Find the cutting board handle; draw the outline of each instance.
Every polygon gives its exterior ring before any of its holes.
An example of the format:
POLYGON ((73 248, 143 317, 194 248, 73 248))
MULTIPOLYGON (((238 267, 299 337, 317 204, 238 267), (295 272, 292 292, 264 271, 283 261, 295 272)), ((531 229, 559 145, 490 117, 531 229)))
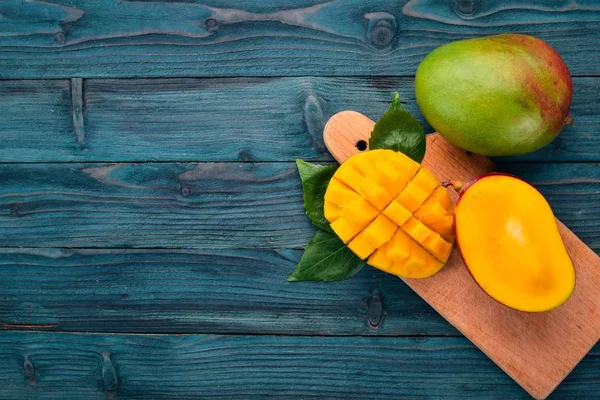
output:
POLYGON ((368 144, 371 133, 374 127, 375 123, 363 114, 353 111, 343 111, 336 114, 330 118, 324 128, 323 137, 325 144, 332 155, 340 164, 353 155, 369 150, 368 144))

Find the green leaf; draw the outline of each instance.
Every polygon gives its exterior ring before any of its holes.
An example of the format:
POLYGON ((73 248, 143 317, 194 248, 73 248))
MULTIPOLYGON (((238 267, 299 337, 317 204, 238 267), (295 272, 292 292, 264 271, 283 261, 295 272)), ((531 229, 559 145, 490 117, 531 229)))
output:
POLYGON ((308 244, 294 272, 288 277, 288 281, 337 281, 349 278, 362 269, 365 263, 348 248, 335 234, 319 230, 308 244))
POLYGON ((399 93, 397 92, 395 92, 393 96, 392 102, 388 110, 389 111, 393 111, 404 110, 404 109, 400 101, 399 93))
POLYGON ((307 215, 311 221, 316 227, 332 233, 329 223, 324 215, 324 195, 328 185, 338 166, 324 166, 316 164, 308 163, 302 160, 296 160, 297 166, 302 183, 303 191, 304 205, 307 215))
POLYGON ((395 92, 391 106, 376 124, 369 140, 369 147, 371 150, 376 149, 388 149, 401 152, 405 154, 415 161, 420 163, 424 158, 426 147, 426 141, 423 128, 419 122, 406 110, 402 106, 400 102, 398 93, 395 92))

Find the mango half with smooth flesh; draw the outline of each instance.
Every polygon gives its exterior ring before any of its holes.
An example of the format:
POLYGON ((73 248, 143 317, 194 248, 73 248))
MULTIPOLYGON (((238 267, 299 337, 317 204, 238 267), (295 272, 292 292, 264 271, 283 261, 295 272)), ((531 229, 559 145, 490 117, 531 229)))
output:
POLYGON ((571 77, 566 65, 556 51, 542 40, 529 36, 513 34, 499 35, 458 41, 447 44, 432 51, 421 63, 416 71, 415 82, 416 99, 420 109, 427 120, 435 130, 456 146, 472 152, 489 156, 502 156, 524 154, 538 149, 550 143, 560 132, 565 125, 573 121, 568 115, 573 92, 571 77))
POLYGON ((529 184, 513 176, 502 174, 489 174, 479 178, 463 188, 455 208, 455 215, 457 242, 464 260, 473 278, 484 291, 500 303, 517 310, 535 312, 551 310, 567 300, 575 288, 575 269, 560 235, 553 212, 542 194, 529 184))
POLYGON ((446 262, 451 252, 454 240, 453 227, 453 205, 446 190, 431 172, 401 153, 390 150, 374 150, 355 155, 345 161, 335 173, 329 184, 324 197, 324 213, 333 230, 352 251, 362 259, 368 259, 369 265, 404 278, 426 278, 438 272, 446 262))

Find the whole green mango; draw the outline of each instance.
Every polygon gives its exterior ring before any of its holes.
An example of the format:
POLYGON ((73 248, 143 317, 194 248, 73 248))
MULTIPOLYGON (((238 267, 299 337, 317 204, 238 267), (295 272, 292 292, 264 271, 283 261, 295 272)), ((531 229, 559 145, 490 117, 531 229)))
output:
POLYGON ((571 76, 564 62, 555 50, 545 42, 533 37, 515 34, 499 35, 458 41, 447 44, 434 50, 422 61, 417 70, 415 80, 416 100, 424 116, 433 128, 456 146, 472 152, 489 156, 519 155, 534 151, 548 144, 559 134, 563 127, 573 121, 568 115, 573 92, 571 76))

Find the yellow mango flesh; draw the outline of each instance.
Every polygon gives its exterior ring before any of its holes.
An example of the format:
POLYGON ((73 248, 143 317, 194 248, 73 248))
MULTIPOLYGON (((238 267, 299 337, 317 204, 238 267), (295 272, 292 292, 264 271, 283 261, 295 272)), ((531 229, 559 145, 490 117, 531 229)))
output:
POLYGON ((412 216, 411 212, 405 208, 396 201, 392 201, 383 211, 383 214, 389 218, 399 226, 404 225, 412 216))
POLYGON ((374 267, 387 272, 392 264, 390 260, 386 257, 385 251, 381 248, 375 250, 369 258, 369 264, 374 267))
POLYGON ((342 217, 340 217, 330 224, 331 227, 344 243, 347 243, 362 230, 361 226, 355 225, 351 222, 342 217))
POLYGON ((358 192, 368 201, 372 204, 379 210, 383 210, 392 200, 392 198, 385 189, 377 184, 374 180, 369 177, 364 177, 360 185, 358 192))
POLYGON ((452 215, 447 215, 440 220, 433 223, 425 223, 428 227, 436 232, 438 232, 443 239, 449 242, 453 242, 455 238, 454 229, 454 219, 452 215))
POLYGON ((397 228, 397 225, 391 220, 381 213, 362 233, 366 236, 367 239, 375 248, 379 248, 391 239, 397 228))
POLYGON ((436 202, 431 204, 424 204, 414 213, 414 217, 420 221, 425 224, 433 224, 441 220, 447 215, 447 211, 443 207, 443 206, 436 202))
POLYGON ((341 208, 334 204, 325 200, 324 211, 325 218, 328 220, 332 220, 334 221, 338 219, 342 214, 341 213, 341 208))
POLYGON ((545 311, 555 308, 568 299, 575 287, 575 270, 561 237, 552 210, 543 196, 533 187, 520 179, 506 175, 496 174, 482 177, 466 188, 460 198, 455 210, 457 240, 465 262, 475 280, 484 291, 499 302, 517 310, 533 312, 545 311))
POLYGON ((428 198, 424 203, 424 205, 428 205, 433 203, 437 203, 441 205, 445 209, 451 212, 453 209, 453 205, 447 193, 447 189, 439 185, 428 198))
POLYGON ((381 214, 351 241, 348 245, 349 248, 362 259, 367 258, 371 253, 384 244, 390 239, 396 230, 397 226, 385 216, 381 214))
POLYGON ((375 162, 375 167, 377 171, 382 179, 381 185, 391 196, 395 198, 400 192, 410 178, 407 174, 404 174, 399 171, 389 167, 386 162, 379 160, 375 162))
POLYGON ((432 275, 441 269, 450 255, 454 238, 452 231, 453 217, 453 206, 446 190, 430 172, 403 154, 389 150, 374 150, 353 156, 342 164, 331 180, 325 195, 325 215, 334 231, 350 249, 362 259, 368 259, 370 265, 404 278, 424 278, 432 275))
POLYGON ((394 263, 390 272, 393 273, 401 271, 404 277, 409 278, 424 278, 429 277, 438 272, 443 267, 445 263, 438 260, 432 256, 420 246, 416 243, 412 243, 410 257, 400 264, 394 263))
POLYGON ((378 210, 369 201, 362 197, 360 197, 340 207, 342 216, 349 221, 351 221, 362 229, 378 215, 378 210))
POLYGON ((328 189, 324 197, 324 200, 330 202, 335 205, 340 206, 348 203, 361 197, 360 195, 337 179, 333 178, 332 179, 329 184, 328 189))

